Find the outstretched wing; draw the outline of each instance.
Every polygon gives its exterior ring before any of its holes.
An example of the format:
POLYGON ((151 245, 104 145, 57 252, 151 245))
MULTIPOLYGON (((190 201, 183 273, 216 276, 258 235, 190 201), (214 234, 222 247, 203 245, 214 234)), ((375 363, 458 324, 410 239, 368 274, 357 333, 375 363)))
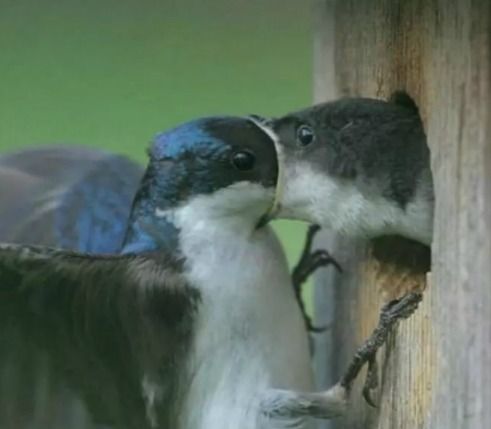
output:
POLYGON ((191 334, 194 309, 199 296, 195 290, 187 286, 180 273, 179 262, 159 254, 110 256, 94 256, 40 247, 0 245, 0 428, 45 427, 54 428, 79 427, 88 428, 100 423, 120 428, 146 428, 157 422, 165 427, 173 427, 173 406, 176 400, 176 383, 179 366, 191 334), (83 415, 91 422, 69 421, 65 418, 78 420, 74 409, 67 410, 65 396, 77 395, 78 417, 83 415), (165 404, 154 409, 157 402, 165 404))
POLYGON ((0 157, 0 240, 19 243, 41 244, 94 253, 117 253, 121 248, 133 199, 138 187, 143 171, 141 166, 125 157, 112 154, 96 149, 59 145, 23 150, 0 157))

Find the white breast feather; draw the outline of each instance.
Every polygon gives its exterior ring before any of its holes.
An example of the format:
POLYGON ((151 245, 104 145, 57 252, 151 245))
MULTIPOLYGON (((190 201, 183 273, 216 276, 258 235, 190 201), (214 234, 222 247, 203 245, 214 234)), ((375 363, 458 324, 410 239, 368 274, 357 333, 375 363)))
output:
POLYGON ((381 195, 373 195, 369 197, 359 190, 352 181, 333 178, 315 170, 308 164, 300 162, 288 169, 289 175, 285 177, 284 193, 281 206, 281 216, 318 223, 323 227, 351 236, 372 237, 385 234, 397 234, 412 238, 427 244, 431 244, 433 215, 432 202, 428 197, 428 192, 423 189, 419 189, 413 200, 404 209, 381 195))
MULTIPOLYGON (((258 400, 267 388, 288 388, 312 391, 313 383, 307 336, 299 308, 294 297, 289 271, 282 249, 272 231, 267 227, 250 234, 250 227, 241 229, 239 225, 227 225, 227 217, 218 222, 203 224, 207 211, 226 206, 221 199, 237 197, 225 192, 219 195, 198 197, 193 203, 174 213, 174 220, 181 229, 181 247, 188 260, 189 279, 200 289, 202 297, 189 372, 190 379, 180 425, 181 429, 252 429, 282 427, 264 420, 258 409, 258 400)), ((251 187, 251 192, 265 192, 261 187, 251 187)), ((295 427, 307 428, 306 424, 295 427)))

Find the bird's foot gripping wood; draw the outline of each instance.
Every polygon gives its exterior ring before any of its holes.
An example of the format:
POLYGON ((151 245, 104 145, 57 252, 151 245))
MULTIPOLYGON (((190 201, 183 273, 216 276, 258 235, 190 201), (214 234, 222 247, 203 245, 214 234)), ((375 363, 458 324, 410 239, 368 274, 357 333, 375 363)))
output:
POLYGON ((378 370, 376 358, 376 354, 379 349, 386 341, 395 324, 402 319, 408 318, 416 309, 422 299, 422 294, 418 293, 412 292, 399 299, 394 300, 389 302, 382 307, 378 325, 368 339, 357 350, 347 370, 339 382, 349 393, 353 383, 364 364, 368 362, 368 369, 366 378, 363 389, 363 395, 368 404, 375 407, 375 404, 371 397, 371 393, 378 385, 378 370))
POLYGON ((340 416, 345 413, 353 383, 364 364, 368 363, 368 371, 363 390, 363 396, 370 405, 375 406, 370 395, 372 390, 377 387, 377 374, 376 353, 385 342, 392 329, 399 320, 409 317, 416 309, 422 299, 422 295, 418 293, 409 293, 400 299, 391 301, 382 307, 380 314, 379 323, 369 338, 358 349, 350 363, 347 370, 338 383, 328 390, 323 392, 298 392, 289 390, 269 389, 261 402, 262 411, 264 415, 271 419, 289 420, 292 424, 306 417, 328 419, 340 416))
POLYGON ((310 332, 321 332, 325 330, 325 327, 318 327, 314 326, 310 317, 306 312, 304 304, 301 295, 303 285, 306 281, 318 268, 333 265, 339 272, 343 272, 341 266, 326 250, 322 249, 312 250, 313 243, 315 236, 320 230, 320 225, 311 225, 308 229, 304 246, 300 259, 292 272, 292 281, 296 298, 301 308, 307 330, 310 332))
POLYGON ((269 419, 276 420, 288 421, 288 427, 293 427, 307 417, 323 419, 329 419, 343 415, 347 407, 348 393, 345 388, 338 384, 328 390, 321 392, 299 392, 290 390, 276 389, 269 389, 264 397, 261 401, 261 407, 263 415, 269 419))

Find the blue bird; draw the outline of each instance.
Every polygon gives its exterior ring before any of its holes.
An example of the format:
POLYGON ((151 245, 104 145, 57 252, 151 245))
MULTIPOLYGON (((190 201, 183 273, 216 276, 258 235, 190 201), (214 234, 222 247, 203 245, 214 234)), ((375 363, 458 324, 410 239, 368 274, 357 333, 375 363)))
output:
MULTIPOLYGON (((127 230, 131 206, 143 174, 143 168, 137 163, 121 155, 117 155, 97 149, 59 145, 54 145, 33 149, 26 149, 0 157, 0 240, 13 243, 23 243, 52 246, 70 250, 103 254, 121 252, 127 230)), ((305 321, 306 328, 311 332, 321 332, 322 328, 314 327, 305 307, 302 297, 302 287, 310 275, 317 269, 331 264, 340 272, 342 268, 325 249, 312 250, 314 237, 320 228, 314 226, 309 229, 301 257, 292 272, 292 284, 305 321)), ((252 114, 254 120, 266 120, 252 114)), ((164 234, 162 240, 172 239, 164 234)))
MULTIPOLYGON (((42 377, 61 414, 66 397, 75 398, 82 416, 94 424, 125 428, 261 428, 269 425, 261 404, 276 404, 276 388, 303 390, 313 388, 307 338, 282 249, 269 226, 258 226, 274 205, 278 166, 274 142, 253 119, 215 116, 191 122, 156 137, 149 152, 150 159, 132 205, 126 203, 132 199, 141 170, 135 165, 108 155, 66 152, 63 169, 37 170, 3 158, 3 165, 16 165, 17 189, 11 190, 19 197, 20 207, 11 195, 11 213, 24 213, 25 227, 15 231, 16 221, 5 222, 4 236, 18 242, 49 243, 83 252, 24 245, 2 245, 0 251, 0 299, 1 361, 15 374, 22 374, 19 391, 26 421, 29 413, 40 415, 46 428, 62 427, 57 415, 42 408, 25 386, 40 386, 38 377, 42 377), (113 171, 122 188, 102 186, 109 170, 113 171), (107 205, 94 209, 89 201, 95 195, 107 205), (40 200, 30 201, 22 195, 37 196, 40 200), (73 175, 64 175, 71 162, 73 175)), ((2 374, 0 395, 6 395, 13 382, 2 374)), ((11 425, 7 406, 6 414, 0 412, 0 427, 11 425)), ((16 404, 14 396, 0 397, 0 404, 16 404)))
POLYGON ((131 206, 143 173, 143 168, 135 162, 121 156, 94 149, 58 145, 20 151, 0 157, 0 239, 9 242, 47 245, 86 252, 103 253, 116 253, 121 250, 127 227, 131 206))

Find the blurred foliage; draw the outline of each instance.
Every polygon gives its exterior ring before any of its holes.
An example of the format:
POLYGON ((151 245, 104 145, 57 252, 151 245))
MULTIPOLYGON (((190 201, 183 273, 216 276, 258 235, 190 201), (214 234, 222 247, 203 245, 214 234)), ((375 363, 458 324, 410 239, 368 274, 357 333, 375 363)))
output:
MULTIPOLYGON (((83 144, 125 153, 141 161, 145 160, 145 149, 152 136, 162 130, 194 117, 224 113, 277 115, 310 104, 312 64, 309 3, 296 0, 85 0, 0 0, 0 151, 6 151, 22 147, 56 142, 83 144)), ((276 222, 277 227, 291 262, 295 261, 303 244, 305 226, 291 222, 276 222)))

